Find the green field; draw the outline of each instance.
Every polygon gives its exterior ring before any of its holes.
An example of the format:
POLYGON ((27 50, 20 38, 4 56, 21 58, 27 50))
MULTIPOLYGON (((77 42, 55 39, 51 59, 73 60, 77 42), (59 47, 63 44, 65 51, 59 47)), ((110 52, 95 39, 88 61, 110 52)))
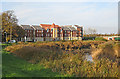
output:
POLYGON ((32 64, 20 58, 13 56, 15 55, 10 54, 10 52, 7 52, 3 50, 2 53, 2 61, 3 59, 2 64, 2 76, 5 77, 55 77, 62 76, 64 75, 60 75, 60 74, 56 72, 52 72, 52 70, 44 67, 42 65, 38 64, 32 64))

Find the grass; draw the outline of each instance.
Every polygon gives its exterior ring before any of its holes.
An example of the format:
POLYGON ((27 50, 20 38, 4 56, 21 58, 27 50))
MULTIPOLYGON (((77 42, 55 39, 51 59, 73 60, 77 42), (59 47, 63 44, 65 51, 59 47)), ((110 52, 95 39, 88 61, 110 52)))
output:
MULTIPOLYGON (((36 77, 40 76, 45 77, 54 77, 63 76, 64 78, 64 75, 59 75, 61 74, 65 74, 65 76, 84 77, 117 77, 118 75, 118 66, 116 61, 114 62, 113 62, 107 58, 97 59, 93 62, 87 61, 84 59, 85 52, 82 50, 80 49, 85 49, 87 48, 92 49, 107 48, 104 52, 105 52, 109 49, 111 49, 112 48, 108 48, 110 46, 115 44, 114 43, 110 41, 111 42, 95 41, 75 41, 73 42, 49 42, 43 43, 39 42, 35 43, 29 43, 25 44, 25 43, 18 44, 14 44, 5 48, 6 51, 3 50, 3 58, 5 66, 4 68, 3 66, 3 75, 6 77, 11 77, 9 76, 16 77, 36 77), (26 62, 29 61, 30 63, 26 62), (70 51, 73 50, 75 51, 70 51), (5 52, 8 51, 10 52, 5 52), (55 73, 58 72, 60 73, 55 73), (107 47, 106 46, 107 44, 107 47), (66 51, 67 50, 69 51, 66 51), (14 56, 15 55, 17 56, 14 56), (19 57, 21 58, 18 58, 19 57), (44 65, 41 65, 42 64, 44 65), (52 72, 53 71, 55 72, 52 72)), ((110 54, 106 55, 105 56, 105 57, 109 55, 110 54)))
POLYGON ((2 61, 3 59, 2 64, 2 76, 5 77, 57 77, 60 76, 60 77, 64 76, 56 72, 52 72, 52 70, 48 68, 46 68, 43 66, 39 64, 32 64, 20 58, 13 56, 15 55, 10 54, 10 52, 6 52, 4 49, 2 52, 2 61))
POLYGON ((119 53, 120 55, 120 51, 118 49, 120 48, 120 44, 114 41, 109 41, 105 43, 98 46, 98 48, 96 50, 92 51, 92 56, 94 59, 98 59, 106 57, 110 59, 111 60, 117 60, 117 57, 120 57, 119 53))

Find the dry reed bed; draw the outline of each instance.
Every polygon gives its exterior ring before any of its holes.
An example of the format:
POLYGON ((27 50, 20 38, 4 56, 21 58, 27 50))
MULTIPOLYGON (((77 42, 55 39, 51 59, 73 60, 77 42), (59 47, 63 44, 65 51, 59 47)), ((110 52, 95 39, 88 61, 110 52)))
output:
POLYGON ((92 50, 92 55, 93 59, 97 59, 106 58, 110 58, 108 59, 115 61, 119 56, 120 58, 120 49, 119 51, 120 47, 120 44, 118 42, 110 41, 108 42, 107 42, 98 46, 98 48, 93 51, 92 50))
MULTIPOLYGON (((118 75, 118 70, 117 63, 115 62, 113 62, 108 59, 103 59, 93 61, 96 63, 87 62, 89 61, 84 60, 84 51, 83 51, 80 49, 93 48, 97 50, 99 49, 97 48, 102 48, 110 49, 109 46, 109 43, 107 44, 106 43, 102 41, 82 41, 84 42, 80 41, 70 42, 70 41, 68 42, 57 42, 39 43, 41 42, 34 43, 30 43, 26 44, 22 43, 17 45, 8 46, 6 49, 6 50, 11 52, 20 57, 32 63, 39 63, 44 65, 45 67, 50 68, 55 72, 59 72, 63 74, 68 74, 73 76, 90 77, 117 77, 118 75), (74 50, 76 51, 68 51, 66 55, 66 50, 68 50, 69 49, 74 50), (74 47, 77 47, 81 50, 76 50, 76 48, 74 47), (63 47, 65 50, 61 50, 63 47), (106 44, 108 46, 107 48, 106 48, 106 44)), ((98 56, 98 53, 96 53, 96 56, 98 56)), ((116 47, 114 48, 118 49, 116 47)), ((114 45, 116 46, 116 44, 114 45)), ((95 54, 94 52, 93 54, 95 54)))

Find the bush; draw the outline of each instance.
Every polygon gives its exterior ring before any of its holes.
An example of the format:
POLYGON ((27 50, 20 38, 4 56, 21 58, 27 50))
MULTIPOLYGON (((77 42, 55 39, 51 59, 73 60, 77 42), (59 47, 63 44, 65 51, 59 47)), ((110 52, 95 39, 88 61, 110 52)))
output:
MULTIPOLYGON (((31 43, 23 44, 23 43, 16 45, 9 46, 5 49, 10 52, 13 53, 17 56, 22 58, 32 63, 36 63, 43 64, 46 68, 50 68, 55 72, 59 72, 63 74, 78 77, 78 76, 81 77, 116 77, 118 76, 118 72, 117 61, 112 62, 110 58, 111 56, 114 60, 114 51, 110 51, 113 50, 117 50, 116 46, 119 44, 112 42, 114 41, 110 41, 106 43, 104 42, 106 41, 75 41, 72 43, 71 41, 68 41, 64 42, 43 42, 31 43), (93 62, 92 62, 85 60, 85 53, 82 49, 84 49, 89 47, 92 45, 97 45, 98 48, 95 50, 97 50, 96 52, 93 53, 95 57, 98 57, 98 59, 93 62), (101 51, 99 51, 99 49, 103 50, 101 51), (82 48, 81 49, 77 49, 80 48, 82 48), (100 52, 96 53, 98 51, 100 52), (69 49, 71 50, 68 50, 69 49)), ((93 48, 95 47, 93 46, 92 46, 93 48)))
POLYGON ((116 45, 116 43, 112 41, 109 41, 105 43, 98 46, 98 48, 96 50, 92 51, 92 56, 94 59, 98 59, 107 58, 111 60, 116 61, 119 53, 118 50, 119 52, 118 48, 120 48, 120 45, 119 47, 117 43, 116 45))
POLYGON ((96 38, 94 37, 83 37, 82 40, 94 40, 96 38))
POLYGON ((95 40, 98 41, 108 41, 102 37, 96 37, 95 40))

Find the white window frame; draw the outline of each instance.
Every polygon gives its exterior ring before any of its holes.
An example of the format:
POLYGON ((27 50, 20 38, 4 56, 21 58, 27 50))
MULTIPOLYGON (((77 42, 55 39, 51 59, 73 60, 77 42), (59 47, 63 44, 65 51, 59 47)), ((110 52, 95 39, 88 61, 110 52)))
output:
POLYGON ((57 32, 59 32, 59 29, 57 29, 57 32))
POLYGON ((65 38, 67 36, 66 32, 65 34, 65 38))
POLYGON ((51 33, 53 30, 54 29, 51 29, 51 33))
POLYGON ((47 29, 47 32, 49 32, 49 29, 47 29))
POLYGON ((59 31, 62 32, 62 29, 59 31))

